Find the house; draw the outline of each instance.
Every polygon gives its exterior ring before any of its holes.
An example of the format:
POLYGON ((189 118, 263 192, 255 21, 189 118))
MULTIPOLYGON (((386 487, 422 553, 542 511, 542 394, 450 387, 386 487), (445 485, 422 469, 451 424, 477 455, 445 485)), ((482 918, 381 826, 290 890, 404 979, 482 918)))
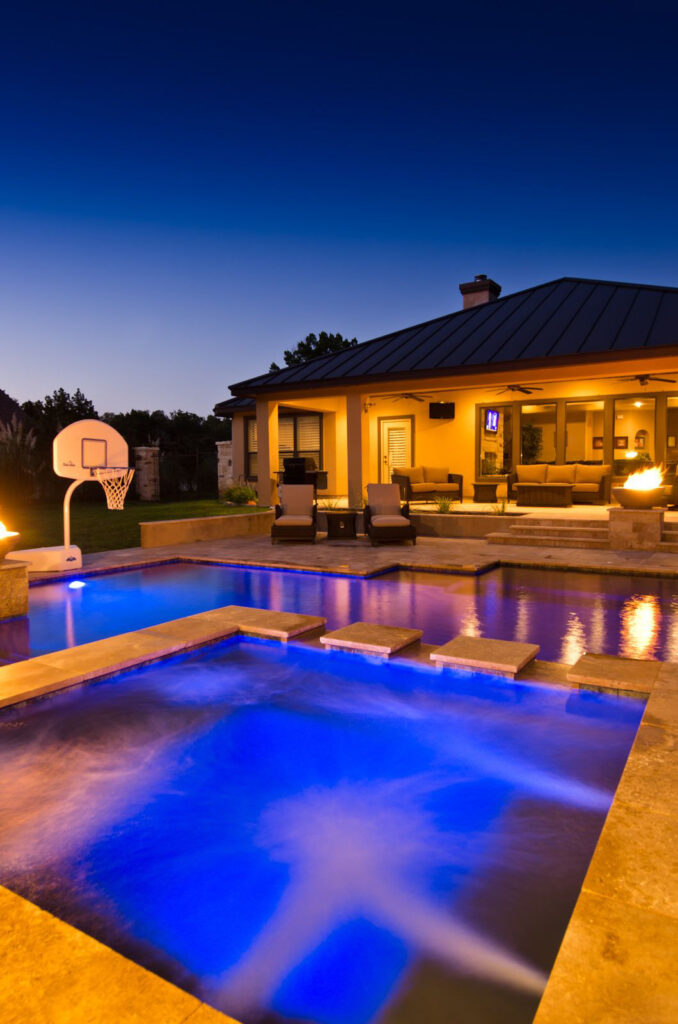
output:
POLYGON ((261 501, 270 503, 285 454, 310 455, 327 474, 326 496, 348 496, 351 505, 360 505, 367 482, 388 481, 397 466, 442 466, 463 475, 465 496, 470 496, 473 481, 499 479, 519 462, 577 462, 613 464, 617 477, 642 461, 678 463, 678 289, 566 277, 501 297, 499 284, 482 275, 460 286, 463 309, 368 341, 350 349, 230 385, 234 397, 215 405, 215 414, 232 417, 234 477, 255 480, 261 501))

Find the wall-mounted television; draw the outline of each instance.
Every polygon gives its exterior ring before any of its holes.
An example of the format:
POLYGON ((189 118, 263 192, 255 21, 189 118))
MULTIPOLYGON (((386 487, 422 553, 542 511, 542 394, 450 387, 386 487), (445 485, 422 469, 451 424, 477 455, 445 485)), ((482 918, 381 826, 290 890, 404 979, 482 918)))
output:
POLYGON ((431 402, 429 405, 429 419, 455 419, 455 402, 431 402))
POLYGON ((499 425, 499 410, 489 409, 489 408, 485 410, 485 431, 489 433, 497 433, 499 425))

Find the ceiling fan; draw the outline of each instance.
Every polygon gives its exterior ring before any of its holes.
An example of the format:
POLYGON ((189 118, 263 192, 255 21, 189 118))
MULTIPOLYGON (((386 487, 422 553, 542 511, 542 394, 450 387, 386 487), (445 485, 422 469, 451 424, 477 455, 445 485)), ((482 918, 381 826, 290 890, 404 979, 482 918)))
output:
POLYGON ((517 392, 523 394, 528 395, 534 392, 543 390, 543 388, 538 386, 527 386, 516 384, 510 384, 500 389, 495 393, 502 394, 506 392, 517 392))
POLYGON ((432 398, 432 396, 427 394, 419 394, 406 392, 391 396, 391 401, 395 402, 402 400, 412 400, 420 402, 423 402, 432 398))
POLYGON ((637 374, 627 377, 617 378, 621 381, 628 381, 637 380, 640 386, 646 386, 650 381, 657 382, 662 382, 675 384, 678 383, 675 379, 667 378, 651 374, 637 374))

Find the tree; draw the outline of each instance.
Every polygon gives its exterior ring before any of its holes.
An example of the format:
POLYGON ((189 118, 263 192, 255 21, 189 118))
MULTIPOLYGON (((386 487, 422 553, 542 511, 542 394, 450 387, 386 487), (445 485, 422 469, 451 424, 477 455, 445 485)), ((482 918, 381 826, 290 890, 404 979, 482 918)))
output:
MULTIPOLYGON (((317 337, 314 333, 307 335, 305 339, 299 341, 295 349, 284 351, 284 361, 286 366, 296 366, 314 357, 332 354, 358 345, 357 338, 349 339, 345 338, 339 333, 333 334, 322 331, 317 337)), ((273 361, 270 366, 270 372, 278 371, 282 368, 273 361)))
POLYGON ((99 418, 94 405, 79 388, 71 395, 61 387, 41 400, 23 402, 22 408, 34 427, 37 436, 39 449, 46 441, 51 453, 51 443, 55 435, 66 426, 81 419, 99 418))
POLYGON ((21 407, 35 436, 34 448, 36 463, 41 471, 36 484, 40 495, 44 497, 57 497, 64 488, 61 483, 49 470, 52 464, 52 443, 55 436, 66 426, 81 419, 97 418, 98 414, 92 402, 78 388, 72 395, 61 387, 41 400, 24 402, 21 407))

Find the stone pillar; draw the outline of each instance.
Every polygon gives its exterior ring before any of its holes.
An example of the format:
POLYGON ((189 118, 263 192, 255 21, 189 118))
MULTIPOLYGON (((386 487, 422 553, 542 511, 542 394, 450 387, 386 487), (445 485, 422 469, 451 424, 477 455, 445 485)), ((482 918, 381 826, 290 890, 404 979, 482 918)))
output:
POLYGON ((28 615, 28 562, 0 560, 0 620, 28 615))
POLYGON ((660 509, 637 510, 620 508, 609 510, 609 527, 610 547, 614 550, 657 550, 662 537, 664 518, 664 511, 660 509))
POLYGON ((160 499, 159 447, 152 446, 134 447, 135 467, 135 482, 138 498, 142 501, 156 501, 160 499))
POLYGON ((363 415, 361 394, 357 393, 349 393, 346 397, 347 468, 349 506, 353 508, 362 508, 363 484, 362 419, 363 415))
POLYGON ((233 454, 233 444, 232 440, 216 442, 217 454, 218 493, 221 498, 224 494, 226 489, 233 485, 234 481, 233 454))
POLYGON ((264 399, 257 399, 256 406, 257 430, 257 483, 256 487, 260 506, 268 506, 274 504, 276 499, 277 477, 273 475, 278 469, 279 456, 278 451, 278 403, 264 399))

